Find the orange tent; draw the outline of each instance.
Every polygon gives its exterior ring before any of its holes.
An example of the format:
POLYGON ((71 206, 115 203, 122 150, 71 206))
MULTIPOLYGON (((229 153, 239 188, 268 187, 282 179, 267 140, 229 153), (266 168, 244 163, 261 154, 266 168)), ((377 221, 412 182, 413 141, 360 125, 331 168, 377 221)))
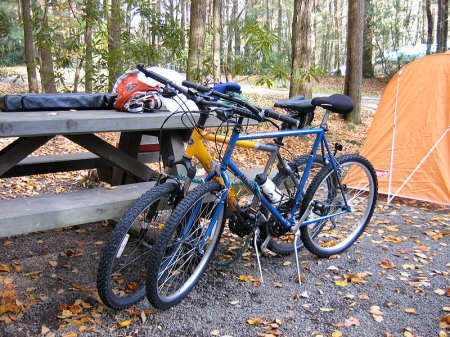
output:
POLYGON ((445 204, 450 204, 450 51, 442 54, 429 55, 413 61, 401 69, 391 80, 386 87, 381 98, 367 137, 360 154, 370 160, 377 172, 379 183, 379 192, 388 195, 388 203, 397 196, 445 204))

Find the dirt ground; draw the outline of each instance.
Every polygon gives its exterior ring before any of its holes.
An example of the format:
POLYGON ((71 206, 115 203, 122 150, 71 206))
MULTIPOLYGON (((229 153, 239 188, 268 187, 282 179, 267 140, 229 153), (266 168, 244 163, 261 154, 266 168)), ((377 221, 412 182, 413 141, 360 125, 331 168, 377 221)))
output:
POLYGON ((328 259, 317 259, 304 249, 301 255, 304 283, 301 287, 295 281, 296 273, 294 256, 265 256, 262 261, 265 283, 259 284, 255 257, 251 250, 229 267, 211 266, 200 282, 182 303, 167 311, 155 311, 146 300, 128 310, 116 311, 108 308, 98 301, 96 290, 96 271, 100 253, 113 227, 102 222, 0 239, 0 336, 225 336, 375 336, 446 336, 450 327, 449 240, 450 207, 403 202, 389 205, 380 200, 373 219, 362 237, 344 254, 328 259))

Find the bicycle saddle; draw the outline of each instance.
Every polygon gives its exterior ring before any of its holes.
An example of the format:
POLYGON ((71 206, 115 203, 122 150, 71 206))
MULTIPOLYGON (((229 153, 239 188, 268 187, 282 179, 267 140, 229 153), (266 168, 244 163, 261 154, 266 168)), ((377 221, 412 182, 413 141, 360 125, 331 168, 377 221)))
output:
POLYGON ((347 96, 339 94, 335 94, 328 97, 316 97, 311 100, 311 104, 314 106, 319 106, 330 111, 342 114, 348 113, 353 110, 353 102, 351 98, 347 96))
POLYGON ((279 101, 274 104, 274 107, 277 107, 294 111, 300 113, 305 113, 312 112, 314 111, 314 107, 311 103, 311 99, 307 99, 302 95, 298 95, 288 99, 279 101))

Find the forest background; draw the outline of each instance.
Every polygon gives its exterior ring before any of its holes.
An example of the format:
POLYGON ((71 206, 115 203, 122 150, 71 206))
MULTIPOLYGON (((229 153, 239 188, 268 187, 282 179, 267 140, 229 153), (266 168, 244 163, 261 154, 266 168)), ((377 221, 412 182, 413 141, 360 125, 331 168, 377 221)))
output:
MULTIPOLYGON (((448 28, 448 2, 443 0, 311 0, 102 0, 4 0, 0 5, 0 65, 8 66, 26 63, 29 92, 103 92, 111 90, 115 80, 124 71, 135 67, 138 62, 172 68, 185 73, 190 80, 213 83, 232 80, 244 76, 254 78, 257 85, 289 87, 291 96, 298 94, 311 97, 311 82, 324 75, 345 75, 344 93, 354 98, 356 114, 348 119, 358 124, 361 90, 361 78, 380 76, 389 78, 405 64, 423 55, 447 50, 448 28)), ((8 68, 2 68, 0 76, 12 75, 8 68)))

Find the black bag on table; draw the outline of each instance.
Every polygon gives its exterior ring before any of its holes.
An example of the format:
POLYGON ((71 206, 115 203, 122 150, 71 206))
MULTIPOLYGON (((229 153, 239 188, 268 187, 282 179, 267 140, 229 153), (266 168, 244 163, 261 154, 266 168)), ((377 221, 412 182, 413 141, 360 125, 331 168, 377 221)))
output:
POLYGON ((18 111, 45 111, 68 110, 88 110, 113 109, 113 105, 116 98, 116 94, 100 94, 78 93, 70 93, 66 94, 30 94, 8 95, 0 96, 0 110, 7 112, 18 111))

